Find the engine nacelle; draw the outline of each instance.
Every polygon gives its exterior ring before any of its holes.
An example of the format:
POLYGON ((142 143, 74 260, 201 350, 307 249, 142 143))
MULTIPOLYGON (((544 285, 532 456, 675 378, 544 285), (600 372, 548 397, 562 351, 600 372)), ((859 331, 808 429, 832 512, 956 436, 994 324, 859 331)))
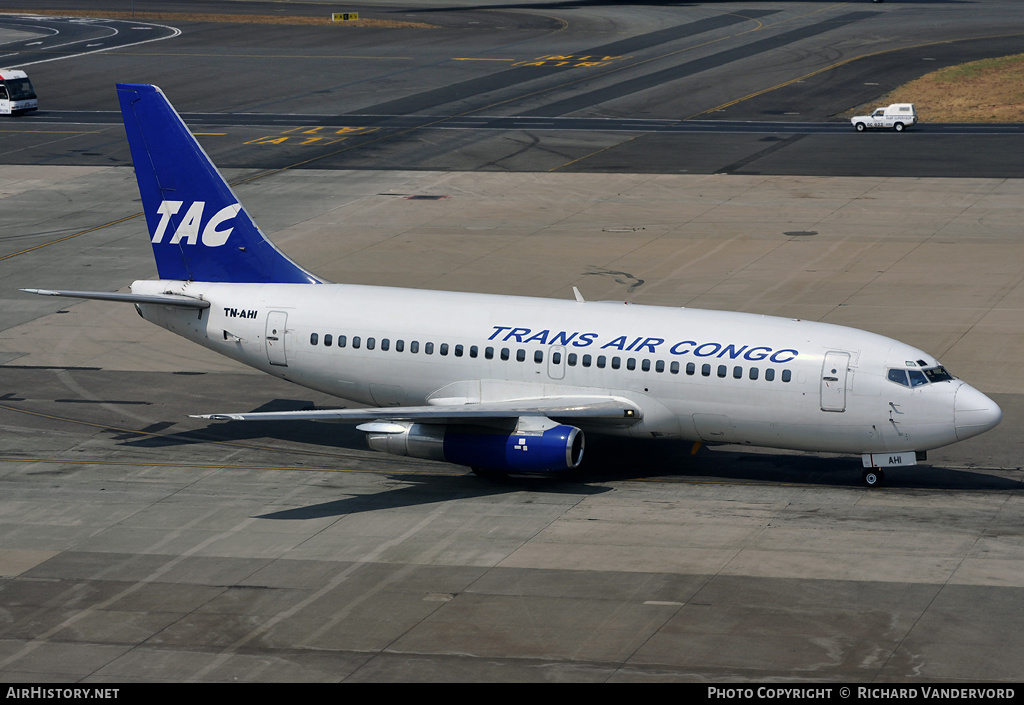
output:
POLYGON ((534 424, 520 422, 513 433, 480 426, 385 422, 376 422, 360 425, 359 429, 366 432, 369 447, 374 450, 396 455, 443 461, 488 470, 513 473, 536 473, 576 468, 582 460, 584 447, 584 434, 579 428, 547 421, 538 428, 530 428, 534 424))

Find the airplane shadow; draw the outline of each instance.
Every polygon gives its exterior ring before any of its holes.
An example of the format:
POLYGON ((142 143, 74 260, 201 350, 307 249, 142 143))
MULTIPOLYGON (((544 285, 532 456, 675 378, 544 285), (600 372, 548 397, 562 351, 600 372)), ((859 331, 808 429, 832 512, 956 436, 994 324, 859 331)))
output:
MULTIPOLYGON (((133 432, 114 431, 114 440, 121 441, 123 445, 138 448, 161 448, 215 442, 234 442, 255 441, 271 439, 318 446, 365 449, 362 432, 356 431, 353 424, 302 421, 288 422, 250 421, 209 421, 205 427, 170 433, 163 432, 177 424, 173 422, 161 422, 133 432)), ((264 412, 310 410, 317 407, 311 400, 275 399, 253 409, 248 412, 264 412)))
POLYGON ((401 487, 371 494, 347 497, 318 504, 263 514, 259 518, 282 520, 304 520, 523 492, 538 494, 593 496, 615 490, 610 482, 664 479, 680 483, 751 484, 770 486, 797 485, 857 488, 867 492, 885 492, 887 487, 895 489, 994 491, 1019 491, 1023 483, 1019 480, 973 471, 921 465, 889 472, 885 487, 868 490, 860 485, 861 464, 858 458, 778 454, 774 455, 716 449, 690 455, 691 444, 603 439, 597 443, 599 453, 596 459, 575 470, 547 475, 517 475, 483 478, 467 472, 461 475, 391 475, 401 487))
POLYGON ((258 518, 282 520, 305 520, 405 507, 418 506, 462 500, 470 500, 520 492, 544 494, 590 496, 612 491, 611 487, 595 486, 543 477, 518 477, 492 481, 482 479, 468 473, 456 476, 419 476, 401 475, 392 477, 395 481, 403 483, 401 487, 371 494, 348 497, 342 499, 260 515, 258 518))
MULTIPOLYGON (((694 455, 690 442, 626 439, 588 434, 584 463, 577 469, 549 474, 478 477, 466 469, 439 463, 435 466, 452 474, 403 472, 390 476, 402 486, 373 494, 347 497, 319 504, 264 514, 261 519, 303 520, 519 492, 594 495, 612 490, 604 484, 622 481, 663 480, 668 482, 823 486, 862 488, 860 458, 825 454, 765 452, 732 446, 702 447, 694 455)), ((136 433, 113 431, 123 445, 140 448, 159 448, 210 443, 255 443, 273 440, 331 451, 369 453, 363 433, 350 424, 323 422, 227 422, 210 422, 207 427, 173 433, 162 433, 171 423, 160 423, 136 433)), ((885 486, 870 491, 893 489, 1014 491, 1021 489, 1021 481, 1002 476, 996 470, 952 468, 927 463, 886 472, 885 486)), ((282 411, 314 408, 314 403, 305 400, 275 399, 252 411, 282 411)), ((432 468, 433 462, 375 453, 371 456, 376 467, 392 464, 405 470, 413 463, 432 468)))
MULTIPOLYGON (((593 482, 620 480, 663 479, 681 482, 701 482, 787 484, 861 488, 862 463, 859 457, 797 452, 786 452, 731 446, 702 447, 693 455, 691 442, 623 439, 587 436, 587 460, 573 475, 580 481, 593 482)), ((1022 486, 1021 480, 1005 476, 1000 469, 979 467, 968 469, 924 461, 918 465, 886 470, 884 486, 876 490, 894 489, 1018 491, 1022 486)))

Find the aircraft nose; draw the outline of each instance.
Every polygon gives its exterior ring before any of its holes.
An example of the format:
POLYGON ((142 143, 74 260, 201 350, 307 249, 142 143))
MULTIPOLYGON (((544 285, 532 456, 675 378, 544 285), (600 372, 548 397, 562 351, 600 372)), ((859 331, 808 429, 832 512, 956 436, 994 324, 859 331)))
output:
POLYGON ((996 403, 984 394, 964 382, 955 392, 954 411, 954 425, 957 438, 961 440, 980 434, 993 428, 1000 423, 1002 416, 1002 411, 996 403))

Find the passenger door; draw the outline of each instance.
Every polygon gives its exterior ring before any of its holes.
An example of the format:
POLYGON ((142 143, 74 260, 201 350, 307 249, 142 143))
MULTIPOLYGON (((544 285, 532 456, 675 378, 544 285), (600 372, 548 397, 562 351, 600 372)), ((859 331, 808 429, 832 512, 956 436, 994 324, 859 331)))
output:
POLYGON ((267 319, 265 339, 267 356, 270 364, 280 366, 287 366, 286 347, 286 337, 287 313, 279 311, 269 311, 267 319))
POLYGON ((821 410, 832 412, 844 412, 846 405, 847 381, 849 367, 850 353, 833 351, 825 354, 821 376, 820 394, 821 410))

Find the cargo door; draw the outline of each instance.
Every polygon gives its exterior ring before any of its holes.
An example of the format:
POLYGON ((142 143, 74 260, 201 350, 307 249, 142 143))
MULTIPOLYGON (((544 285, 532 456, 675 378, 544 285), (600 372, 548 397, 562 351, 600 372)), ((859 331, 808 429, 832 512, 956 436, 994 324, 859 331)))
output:
POLYGON ((692 418, 696 432, 701 440, 709 442, 730 443, 736 441, 736 435, 730 417, 723 415, 698 413, 693 414, 692 418))
POLYGON ((824 359, 821 378, 820 395, 821 407, 822 411, 837 412, 845 412, 850 353, 832 351, 826 354, 824 359))

